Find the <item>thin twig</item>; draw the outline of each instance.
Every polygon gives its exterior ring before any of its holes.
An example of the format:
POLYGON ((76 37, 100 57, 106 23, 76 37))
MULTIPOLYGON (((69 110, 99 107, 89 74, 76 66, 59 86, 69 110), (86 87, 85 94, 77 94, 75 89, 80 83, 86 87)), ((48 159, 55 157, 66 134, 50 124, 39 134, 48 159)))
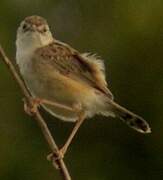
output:
MULTIPOLYGON (((53 157, 52 163, 54 166, 55 167, 57 166, 54 164, 57 164, 59 170, 61 175, 64 180, 71 180, 71 177, 67 168, 62 158, 60 158, 59 151, 59 149, 54 139, 51 134, 50 129, 49 131, 48 127, 40 113, 38 109, 37 109, 33 116, 34 118, 37 122, 40 127, 43 134, 53 154, 55 154, 56 158, 55 160, 53 157)), ((27 102, 27 104, 32 106, 31 101, 31 97, 30 93, 27 89, 23 81, 18 73, 15 68, 10 59, 9 59, 0 44, 0 55, 2 59, 7 66, 15 80, 18 84, 21 90, 24 95, 27 102)))

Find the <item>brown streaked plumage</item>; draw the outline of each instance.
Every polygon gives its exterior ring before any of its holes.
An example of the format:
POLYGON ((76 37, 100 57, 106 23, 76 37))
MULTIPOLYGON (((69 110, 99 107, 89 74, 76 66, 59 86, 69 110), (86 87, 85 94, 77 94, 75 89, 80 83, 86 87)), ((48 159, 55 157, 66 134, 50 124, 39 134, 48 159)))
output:
MULTIPOLYGON (((97 114, 101 114, 107 116, 119 117, 121 119, 132 128, 143 133, 150 133, 150 128, 147 122, 142 118, 126 109, 114 102, 112 94, 108 88, 105 78, 105 70, 103 61, 95 56, 85 53, 81 53, 70 46, 53 38, 46 20, 38 16, 32 16, 26 18, 21 24, 18 30, 17 37, 17 62, 20 68, 20 71, 29 89, 35 98, 36 97, 46 99, 53 102, 53 101, 64 104, 68 106, 73 106, 79 104, 86 117, 91 117, 97 114)), ((50 105, 42 105, 46 110, 55 116, 66 121, 77 121, 78 117, 77 113, 73 112, 57 107, 50 105)))
POLYGON ((97 60, 95 56, 83 55, 69 46, 59 42, 60 41, 55 41, 50 44, 42 48, 38 48, 36 51, 35 55, 43 58, 40 59, 46 62, 44 63, 47 63, 55 67, 57 71, 66 76, 73 79, 77 79, 86 83, 104 93, 111 99, 113 99, 113 96, 110 91, 107 87, 107 83, 105 79, 104 70, 99 66, 103 66, 101 59, 101 64, 96 62, 97 60), (94 58, 94 61, 90 61, 89 58, 94 58))

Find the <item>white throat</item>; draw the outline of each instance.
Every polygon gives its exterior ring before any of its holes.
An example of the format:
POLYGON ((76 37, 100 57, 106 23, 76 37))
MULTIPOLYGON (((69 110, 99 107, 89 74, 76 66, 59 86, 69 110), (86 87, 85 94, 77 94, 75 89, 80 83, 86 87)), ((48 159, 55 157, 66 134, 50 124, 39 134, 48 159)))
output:
POLYGON ((20 66, 25 63, 22 61, 28 61, 28 60, 33 54, 36 49, 47 45, 51 43, 54 40, 50 31, 47 32, 43 34, 38 32, 27 32, 23 34, 18 29, 16 44, 16 61, 19 66, 20 66))
POLYGON ((24 34, 20 32, 17 33, 17 37, 16 44, 17 50, 21 50, 20 49, 23 51, 27 51, 26 50, 30 51, 30 50, 32 51, 40 47, 45 46, 52 42, 53 40, 53 39, 52 35, 50 31, 49 31, 44 34, 37 32, 28 32, 24 34))
POLYGON ((54 40, 50 31, 47 31, 47 32, 43 34, 38 32, 32 32, 30 31, 25 33, 21 33, 18 29, 16 44, 16 62, 18 65, 20 69, 21 74, 25 75, 27 73, 29 69, 28 67, 31 62, 32 56, 34 56, 34 53, 36 49, 40 48, 49 44, 54 40))

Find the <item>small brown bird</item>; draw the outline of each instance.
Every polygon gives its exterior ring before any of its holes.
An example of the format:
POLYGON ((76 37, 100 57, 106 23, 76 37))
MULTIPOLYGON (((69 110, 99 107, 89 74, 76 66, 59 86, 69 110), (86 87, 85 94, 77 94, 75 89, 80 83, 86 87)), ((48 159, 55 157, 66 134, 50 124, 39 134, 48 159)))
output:
POLYGON ((93 117, 96 114, 100 114, 106 116, 118 117, 130 127, 141 133, 150 133, 151 131, 147 122, 142 118, 114 102, 112 94, 108 88, 105 78, 105 71, 104 62, 99 57, 86 53, 81 53, 70 46, 53 38, 46 20, 39 16, 31 16, 25 18, 25 20, 21 22, 17 32, 16 49, 16 60, 23 78, 27 86, 34 98, 40 99, 41 104, 48 112, 62 120, 72 122, 77 122, 77 123, 68 141, 64 147, 62 153, 64 154, 66 150, 77 130, 85 118, 93 117))

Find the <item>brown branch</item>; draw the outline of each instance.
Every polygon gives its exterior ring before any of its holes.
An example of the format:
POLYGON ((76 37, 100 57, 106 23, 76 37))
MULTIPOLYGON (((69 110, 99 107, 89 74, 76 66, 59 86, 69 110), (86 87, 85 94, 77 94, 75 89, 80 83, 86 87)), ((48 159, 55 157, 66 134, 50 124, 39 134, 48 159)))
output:
MULTIPOLYGON (((54 155, 55 153, 56 159, 53 158, 52 163, 55 168, 56 168, 56 163, 57 165, 61 175, 64 180, 71 180, 71 177, 67 168, 62 158, 60 158, 59 151, 59 149, 52 136, 50 130, 49 130, 47 125, 44 120, 39 111, 37 107, 36 111, 33 116, 34 118, 37 122, 51 150, 54 155)), ((16 70, 10 59, 9 59, 0 44, 0 55, 2 59, 7 66, 15 80, 18 84, 21 90, 25 97, 25 99, 28 105, 31 106, 32 106, 31 99, 32 98, 30 93, 27 89, 24 83, 19 74, 16 70)))

